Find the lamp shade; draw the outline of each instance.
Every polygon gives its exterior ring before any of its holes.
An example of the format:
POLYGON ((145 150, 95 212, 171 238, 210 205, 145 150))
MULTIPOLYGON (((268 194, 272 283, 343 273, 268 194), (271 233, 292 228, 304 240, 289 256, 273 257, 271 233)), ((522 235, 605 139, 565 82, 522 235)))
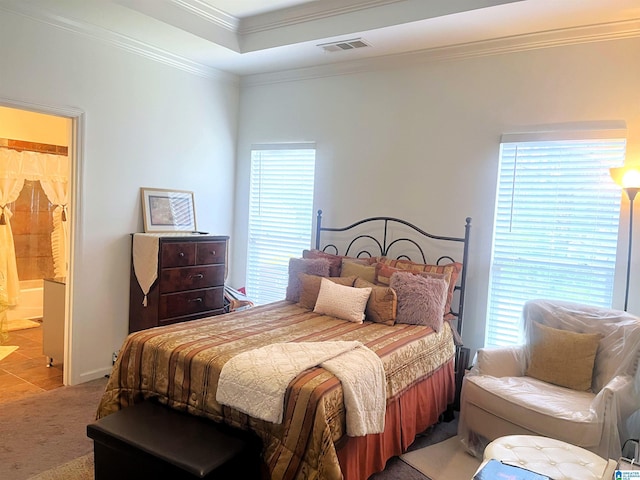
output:
POLYGON ((610 168, 610 174, 613 180, 619 185, 624 188, 640 188, 640 166, 622 166, 624 167, 610 168))

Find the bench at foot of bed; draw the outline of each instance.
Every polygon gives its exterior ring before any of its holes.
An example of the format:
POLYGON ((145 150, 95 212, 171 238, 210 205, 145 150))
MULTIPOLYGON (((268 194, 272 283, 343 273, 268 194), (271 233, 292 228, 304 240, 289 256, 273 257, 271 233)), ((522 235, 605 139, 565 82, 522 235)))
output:
POLYGON ((95 480, 118 479, 124 480, 148 478, 195 479, 218 480, 236 478, 260 479, 261 475, 260 451, 257 439, 245 432, 234 430, 201 417, 191 416, 151 401, 145 401, 107 416, 87 426, 87 435, 94 440, 95 480))

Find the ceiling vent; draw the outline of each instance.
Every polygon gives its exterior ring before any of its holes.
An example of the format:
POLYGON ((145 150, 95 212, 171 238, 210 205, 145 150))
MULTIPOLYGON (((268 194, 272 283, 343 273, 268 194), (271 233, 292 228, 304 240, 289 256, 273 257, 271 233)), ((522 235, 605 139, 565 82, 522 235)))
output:
POLYGON ((372 46, 359 37, 355 39, 345 40, 323 44, 319 44, 318 47, 322 48, 325 52, 334 52, 343 51, 368 47, 372 46))

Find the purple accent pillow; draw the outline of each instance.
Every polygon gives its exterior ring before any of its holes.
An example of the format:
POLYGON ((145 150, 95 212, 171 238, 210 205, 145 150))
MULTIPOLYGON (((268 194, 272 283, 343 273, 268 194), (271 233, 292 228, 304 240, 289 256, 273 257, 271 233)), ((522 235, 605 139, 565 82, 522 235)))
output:
POLYGON ((390 287, 396 291, 397 299, 397 312, 396 323, 399 323, 430 326, 434 331, 439 332, 442 326, 448 290, 448 284, 446 279, 426 277, 409 272, 394 272, 390 279, 390 287))
POLYGON ((311 259, 299 258, 292 258, 289 260, 288 275, 288 285, 286 291, 286 295, 285 299, 294 302, 298 302, 300 296, 301 282, 298 276, 299 273, 303 273, 325 277, 329 276, 330 261, 324 258, 311 259))

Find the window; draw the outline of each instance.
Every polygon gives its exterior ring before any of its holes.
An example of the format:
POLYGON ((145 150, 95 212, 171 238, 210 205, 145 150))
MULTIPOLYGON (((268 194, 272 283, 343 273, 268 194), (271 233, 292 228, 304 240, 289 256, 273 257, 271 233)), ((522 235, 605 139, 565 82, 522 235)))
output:
POLYGON ((559 299, 607 307, 612 304, 621 193, 610 178, 608 168, 623 165, 626 143, 618 131, 602 138, 587 132, 582 132, 586 139, 557 140, 504 135, 501 144, 498 186, 493 239, 487 324, 485 346, 501 346, 521 343, 520 319, 524 301, 536 298, 559 299))
POLYGON ((253 145, 251 155, 250 194, 249 211, 247 273, 247 294, 257 305, 284 299, 288 280, 288 265, 290 257, 300 257, 303 250, 310 247, 312 232, 314 178, 315 164, 315 144, 281 144, 277 145, 253 145))

